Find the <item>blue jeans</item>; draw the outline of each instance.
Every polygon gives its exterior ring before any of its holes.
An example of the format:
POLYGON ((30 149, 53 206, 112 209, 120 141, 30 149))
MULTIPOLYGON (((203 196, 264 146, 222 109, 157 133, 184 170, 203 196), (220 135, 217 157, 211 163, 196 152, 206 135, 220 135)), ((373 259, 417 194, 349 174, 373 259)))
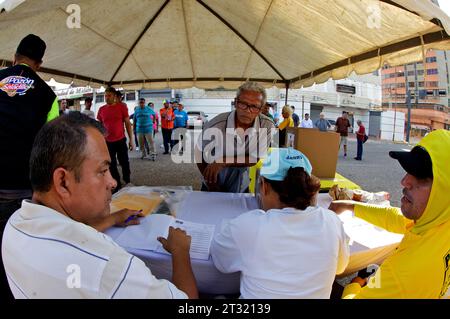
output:
POLYGON ((362 159, 363 149, 363 142, 359 140, 357 140, 357 157, 358 159, 362 159))

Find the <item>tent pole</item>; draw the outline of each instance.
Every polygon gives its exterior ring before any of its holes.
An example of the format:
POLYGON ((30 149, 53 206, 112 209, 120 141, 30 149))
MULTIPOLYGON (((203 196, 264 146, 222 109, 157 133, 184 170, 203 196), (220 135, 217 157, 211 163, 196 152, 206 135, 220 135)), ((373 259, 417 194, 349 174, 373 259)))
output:
POLYGON ((288 101, 288 95, 290 83, 288 82, 286 82, 286 88, 285 101, 285 105, 287 105, 288 101))

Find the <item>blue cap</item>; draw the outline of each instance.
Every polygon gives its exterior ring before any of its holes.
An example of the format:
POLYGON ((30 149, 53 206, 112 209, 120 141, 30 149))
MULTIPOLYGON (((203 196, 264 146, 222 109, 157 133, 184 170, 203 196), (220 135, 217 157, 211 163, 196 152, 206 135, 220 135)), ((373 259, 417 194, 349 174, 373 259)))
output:
POLYGON ((279 181, 283 181, 285 178, 290 168, 302 167, 310 176, 312 171, 312 167, 310 161, 304 154, 297 150, 292 148, 272 148, 272 149, 265 159, 262 167, 260 171, 260 175, 270 180, 279 181))

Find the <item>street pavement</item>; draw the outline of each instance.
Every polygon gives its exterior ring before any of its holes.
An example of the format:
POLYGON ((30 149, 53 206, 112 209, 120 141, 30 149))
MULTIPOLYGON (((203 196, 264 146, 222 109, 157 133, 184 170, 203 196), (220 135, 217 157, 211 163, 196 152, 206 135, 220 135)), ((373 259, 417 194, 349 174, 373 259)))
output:
MULTIPOLYGON (((411 147, 405 144, 395 144, 391 142, 374 140, 370 139, 364 146, 363 161, 357 161, 353 159, 356 155, 356 140, 349 138, 348 153, 346 158, 344 158, 342 149, 340 150, 337 167, 337 172, 359 185, 363 189, 371 192, 386 191, 391 194, 391 204, 396 206, 400 205, 400 201, 402 188, 400 182, 404 175, 404 171, 396 160, 391 159, 388 155, 389 151, 396 150, 411 149, 411 147)), ((162 138, 159 132, 156 139, 155 144, 158 154, 156 161, 153 162, 148 159, 140 160, 140 152, 135 151, 130 152, 131 182, 137 186, 143 185, 154 186, 192 186, 193 190, 200 190, 201 185, 200 181, 201 177, 198 171, 196 164, 177 164, 172 161, 170 155, 162 155, 164 150, 160 147, 162 143, 162 138)))

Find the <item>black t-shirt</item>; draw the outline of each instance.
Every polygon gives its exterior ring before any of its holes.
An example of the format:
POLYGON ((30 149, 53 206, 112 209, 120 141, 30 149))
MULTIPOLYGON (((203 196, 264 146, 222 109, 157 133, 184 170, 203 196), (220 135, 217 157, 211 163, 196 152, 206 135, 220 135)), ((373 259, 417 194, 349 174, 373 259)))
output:
POLYGON ((56 98, 55 94, 47 84, 29 67, 25 65, 17 65, 0 71, 0 189, 6 190, 15 190, 30 189, 29 172, 29 162, 32 145, 39 129, 46 123, 48 115, 56 98))

